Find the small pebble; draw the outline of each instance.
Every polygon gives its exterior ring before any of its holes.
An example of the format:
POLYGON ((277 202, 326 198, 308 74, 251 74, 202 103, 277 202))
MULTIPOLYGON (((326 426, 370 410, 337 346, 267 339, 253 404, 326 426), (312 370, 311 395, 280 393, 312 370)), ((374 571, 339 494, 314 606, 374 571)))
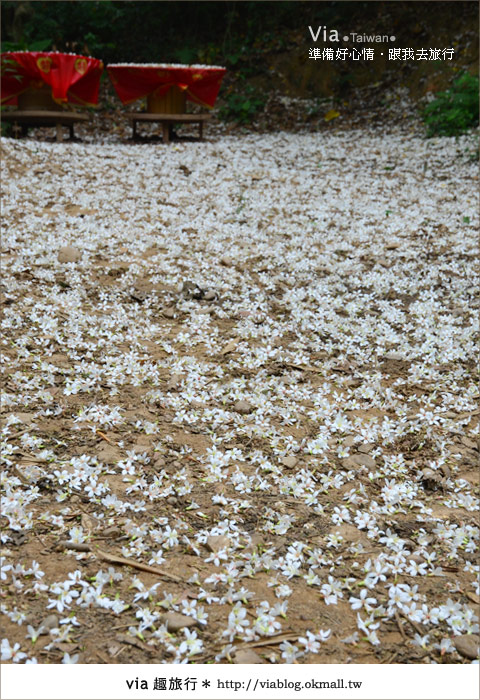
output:
POLYGON ((347 435, 343 441, 342 445, 345 447, 352 447, 355 443, 355 435, 347 435))
POLYGON ((232 260, 231 258, 227 256, 223 256, 220 260, 220 264, 224 266, 229 267, 231 266, 233 261, 232 260))
POLYGON ((253 406, 247 402, 242 400, 235 402, 234 408, 233 406, 235 412, 246 415, 247 414, 251 413, 253 409, 253 406))
POLYGON ((260 325, 264 323, 265 321, 265 316, 261 315, 263 314, 258 314, 253 317, 253 321, 255 325, 260 325))
POLYGON ((374 443, 366 443, 359 446, 358 445, 358 450, 360 453, 367 454, 373 450, 375 446, 374 443))
POLYGON ((209 290, 205 293, 204 298, 205 300, 210 301, 216 299, 217 295, 215 291, 213 290, 209 290))
POLYGON ((59 618, 55 615, 51 614, 44 619, 39 627, 41 628, 40 635, 46 635, 52 629, 59 627, 59 618))
POLYGON ((163 316, 167 318, 172 319, 175 317, 175 312, 174 308, 170 307, 168 307, 163 310, 163 316))
POLYGON ((400 353, 396 353, 392 352, 393 353, 388 353, 384 355, 384 359, 394 361, 401 361, 404 359, 402 355, 400 353))
POLYGON ((287 456, 283 458, 282 458, 281 462, 285 467, 289 468, 293 468, 297 465, 298 461, 295 457, 291 456, 287 456))
POLYGON ((238 316, 241 318, 246 318, 250 316, 251 316, 251 311, 250 311, 246 309, 240 309, 238 312, 238 316))
POLYGON ((265 662, 255 651, 248 649, 242 649, 237 651, 233 659, 234 664, 264 664, 265 662))
POLYGON ((113 538, 122 536, 122 530, 116 526, 112 526, 105 529, 101 533, 103 537, 113 538))
POLYGON ((479 655, 479 650, 480 640, 479 636, 475 635, 461 635, 453 639, 453 643, 458 653, 465 657, 469 659, 476 659, 479 655))
POLYGON ((165 387, 167 391, 171 391, 175 389, 178 389, 180 385, 183 378, 183 376, 178 374, 173 374, 168 382, 165 387))
POLYGON ((213 552, 217 552, 224 549, 228 549, 231 545, 231 541, 229 537, 224 535, 214 535, 207 538, 206 547, 209 551, 213 552))
POLYGON ((199 286, 199 285, 189 280, 183 282, 181 289, 183 295, 188 298, 192 298, 199 299, 203 298, 204 294, 203 290, 199 286))
POLYGON ((68 245, 59 249, 57 258, 60 263, 66 263, 77 262, 82 256, 82 252, 72 246, 68 245))
POLYGON ((364 466, 371 469, 375 468, 376 464, 373 458, 369 455, 360 453, 352 456, 352 458, 357 465, 364 466))
POLYGON ((181 629, 193 627, 199 624, 193 617, 187 616, 180 613, 174 612, 168 612, 160 616, 160 623, 166 624, 168 632, 176 632, 181 629))
POLYGON ((343 462, 343 465, 348 468, 353 467, 360 466, 364 466, 370 469, 374 469, 376 465, 374 460, 371 456, 364 454, 358 453, 346 458, 343 462))

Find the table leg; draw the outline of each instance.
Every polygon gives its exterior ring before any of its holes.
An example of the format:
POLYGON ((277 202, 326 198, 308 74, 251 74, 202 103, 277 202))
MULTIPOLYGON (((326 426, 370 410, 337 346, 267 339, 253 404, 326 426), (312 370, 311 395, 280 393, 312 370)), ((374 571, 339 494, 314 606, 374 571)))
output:
POLYGON ((167 122, 162 122, 163 140, 164 144, 168 144, 170 140, 170 124, 167 122))
POLYGON ((58 142, 62 142, 63 138, 62 131, 62 127, 61 123, 57 122, 56 125, 56 141, 58 142))
POLYGON ((203 121, 200 121, 199 124, 199 139, 202 140, 203 140, 203 121))
POLYGON ((70 140, 74 140, 74 126, 75 125, 71 124, 69 126, 69 132, 70 140))
POLYGON ((137 123, 135 119, 133 121, 133 125, 132 138, 134 141, 137 137, 137 123))

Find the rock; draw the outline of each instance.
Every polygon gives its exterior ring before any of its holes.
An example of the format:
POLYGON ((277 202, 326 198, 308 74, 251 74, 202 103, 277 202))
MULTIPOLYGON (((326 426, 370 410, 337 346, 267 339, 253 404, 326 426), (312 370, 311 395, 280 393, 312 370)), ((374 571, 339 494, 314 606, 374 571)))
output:
POLYGON ((391 352, 392 353, 387 353, 385 354, 383 359, 393 361, 401 361, 405 358, 399 353, 391 352))
POLYGON ((42 622, 40 626, 40 635, 44 635, 48 634, 50 630, 59 627, 59 620, 57 616, 52 614, 45 618, 42 622))
POLYGON ((465 436, 464 435, 461 439, 462 444, 465 446, 474 450, 478 450, 478 444, 474 441, 465 436))
POLYGON ((174 496, 171 496, 167 497, 166 501, 169 505, 174 506, 178 505, 178 499, 174 496))
POLYGON ((229 267, 233 264, 233 262, 231 258, 227 256, 223 256, 220 260, 220 264, 224 266, 229 267))
POLYGON ((282 458, 281 462, 285 467, 289 468, 293 468, 297 465, 298 461, 298 459, 292 456, 287 456, 283 458, 282 458))
POLYGON ((449 479, 451 475, 451 471, 448 465, 445 464, 440 466, 440 470, 441 470, 445 478, 449 479))
POLYGON ((441 474, 429 468, 424 468, 420 473, 420 480, 424 483, 426 487, 433 488, 437 487, 442 486, 442 478, 441 474))
POLYGON ((181 291, 184 296, 188 298, 200 299, 204 297, 204 291, 198 286, 200 285, 188 280, 183 282, 182 286, 181 291))
POLYGON ((479 651, 480 639, 478 635, 470 635, 466 634, 454 638, 453 641, 455 648, 459 654, 469 659, 476 659, 479 655, 479 651))
POLYGON ((368 468, 373 469, 376 467, 376 463, 372 457, 366 454, 359 453, 352 456, 353 461, 360 466, 364 466, 368 468))
POLYGON ((372 443, 366 443, 361 445, 357 448, 360 453, 367 454, 373 450, 376 444, 372 443))
POLYGON ((355 443, 355 435, 347 435, 343 441, 342 445, 345 447, 352 447, 355 443))
POLYGON ((165 307, 167 308, 163 309, 163 316, 166 318, 173 319, 175 316, 175 309, 172 307, 165 307))
POLYGON ((235 402, 234 408, 233 406, 235 412, 246 415, 247 414, 251 413, 253 409, 253 406, 247 402, 242 400, 235 402))
POLYGON ((120 537, 123 535, 123 531, 118 527, 114 526, 111 526, 101 531, 102 537, 111 538, 115 538, 120 537))
POLYGON ((168 632, 176 632, 181 629, 190 627, 199 626, 199 623, 192 617, 188 616, 175 612, 168 612, 160 616, 160 623, 166 624, 168 632))
POLYGON ((109 645, 107 649, 109 656, 114 657, 118 654, 121 648, 121 644, 117 642, 113 642, 115 643, 109 645))
POLYGON ((168 382, 165 387, 167 391, 171 391, 177 389, 181 383, 184 377, 184 375, 177 374, 173 374, 168 382))
POLYGON ((147 299, 148 295, 148 291, 147 291, 143 289, 134 288, 130 293, 131 298, 140 303, 142 303, 147 299))
POLYGON ((77 262, 82 256, 82 252, 72 246, 68 245, 59 249, 57 258, 60 263, 68 263, 77 262))
POLYGON ((242 649, 237 652, 233 658, 234 664, 264 664, 265 662, 256 652, 250 649, 242 649))
POLYGON ((372 469, 376 467, 375 461, 368 455, 359 453, 351 456, 343 460, 343 465, 348 468, 362 466, 372 469))
POLYGON ((231 541, 229 537, 224 535, 216 535, 207 537, 206 545, 207 549, 212 552, 217 552, 221 550, 228 549, 231 545, 231 541))
POLYGON ((204 298, 205 300, 209 301, 213 300, 217 298, 217 293, 213 290, 209 290, 205 293, 204 298))

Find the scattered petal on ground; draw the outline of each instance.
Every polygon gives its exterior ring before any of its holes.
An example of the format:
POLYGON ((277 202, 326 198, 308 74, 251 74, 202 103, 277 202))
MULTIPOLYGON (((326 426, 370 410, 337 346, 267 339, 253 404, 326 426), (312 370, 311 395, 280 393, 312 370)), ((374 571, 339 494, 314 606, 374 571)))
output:
POLYGON ((225 136, 203 143, 125 145, 120 143, 61 144, 3 139, 3 280, 2 362, 5 370, 3 397, 2 660, 31 663, 366 663, 470 663, 478 634, 478 393, 474 347, 479 301, 475 268, 478 223, 477 166, 469 157, 474 137, 426 140, 412 130, 398 129, 225 136))

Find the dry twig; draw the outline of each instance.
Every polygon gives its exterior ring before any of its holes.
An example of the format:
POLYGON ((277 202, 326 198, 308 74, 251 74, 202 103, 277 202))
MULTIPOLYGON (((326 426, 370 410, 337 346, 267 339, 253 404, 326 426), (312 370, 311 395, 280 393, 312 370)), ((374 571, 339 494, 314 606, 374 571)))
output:
POLYGON ((98 435, 103 439, 109 443, 110 445, 114 445, 115 443, 110 440, 104 433, 98 430, 96 432, 97 436, 98 435))
POLYGON ((420 636, 423 636, 425 633, 419 626, 416 622, 412 621, 403 611, 400 611, 400 615, 405 618, 405 620, 409 622, 410 624, 414 629, 420 636))
POLYGON ((121 565, 130 566, 137 569, 160 576, 176 582, 183 582, 183 579, 172 574, 167 573, 155 567, 132 560, 108 553, 101 550, 96 550, 94 553, 101 558, 110 563, 121 565))
POLYGON ((405 633, 403 625, 401 622, 397 611, 395 611, 395 619, 397 626, 404 641, 406 641, 407 637, 405 633))

